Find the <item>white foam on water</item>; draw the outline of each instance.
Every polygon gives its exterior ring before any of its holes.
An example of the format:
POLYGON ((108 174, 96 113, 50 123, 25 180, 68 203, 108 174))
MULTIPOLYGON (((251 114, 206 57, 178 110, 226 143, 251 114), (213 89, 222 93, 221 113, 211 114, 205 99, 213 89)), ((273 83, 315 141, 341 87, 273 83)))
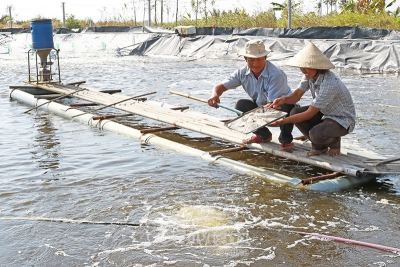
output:
POLYGON ((226 214, 214 207, 208 206, 185 206, 180 209, 177 213, 177 217, 183 224, 199 226, 200 227, 215 227, 224 225, 228 224, 228 220, 226 214))

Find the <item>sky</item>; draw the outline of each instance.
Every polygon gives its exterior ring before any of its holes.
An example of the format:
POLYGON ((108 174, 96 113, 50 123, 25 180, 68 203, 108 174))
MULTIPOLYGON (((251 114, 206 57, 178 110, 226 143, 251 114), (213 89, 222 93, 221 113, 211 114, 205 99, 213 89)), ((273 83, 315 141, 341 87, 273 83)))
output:
MULTIPOLYGON (((58 1, 42 0, 2 0, 0 6, 0 15, 8 15, 9 11, 8 7, 12 5, 12 16, 15 21, 25 21, 40 17, 49 19, 56 18, 62 21, 63 17, 62 4, 64 2, 66 17, 70 15, 74 15, 76 19, 82 20, 88 18, 92 19, 95 22, 100 20, 111 19, 118 17, 133 19, 133 3, 135 3, 137 16, 137 20, 142 20, 145 12, 147 17, 148 0, 138 0, 63 0, 58 1), (147 10, 144 12, 144 6, 147 10)), ((254 9, 262 8, 266 10, 270 8, 271 4, 274 0, 269 1, 261 0, 215 0, 217 9, 224 10, 231 10, 235 8, 245 8, 251 14, 254 9)), ((178 15, 185 15, 187 11, 191 13, 190 0, 163 0, 165 6, 170 5, 169 17, 166 10, 164 13, 164 18, 168 17, 173 21, 175 20, 176 4, 178 2, 178 15)), ((154 4, 154 0, 150 1, 154 4)))

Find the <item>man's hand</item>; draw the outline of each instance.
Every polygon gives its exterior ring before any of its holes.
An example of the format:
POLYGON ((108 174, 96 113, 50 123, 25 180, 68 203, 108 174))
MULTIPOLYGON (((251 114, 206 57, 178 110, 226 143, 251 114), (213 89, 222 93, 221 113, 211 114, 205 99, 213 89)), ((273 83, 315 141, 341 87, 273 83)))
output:
POLYGON ((221 103, 220 102, 219 96, 215 95, 213 96, 210 98, 209 98, 207 102, 209 106, 216 108, 218 108, 218 107, 217 103, 221 103))
POLYGON ((268 103, 266 106, 269 108, 273 108, 279 110, 281 109, 281 105, 285 104, 285 97, 279 97, 281 98, 276 98, 272 103, 268 103))
POLYGON ((224 92, 228 90, 223 84, 219 84, 215 86, 214 86, 213 90, 212 88, 211 96, 208 100, 207 102, 209 106, 211 106, 215 108, 218 108, 218 104, 220 103, 220 97, 224 92))
POLYGON ((269 124, 268 123, 268 128, 269 126, 273 127, 277 127, 280 126, 284 124, 283 119, 281 119, 276 121, 275 121, 269 124))

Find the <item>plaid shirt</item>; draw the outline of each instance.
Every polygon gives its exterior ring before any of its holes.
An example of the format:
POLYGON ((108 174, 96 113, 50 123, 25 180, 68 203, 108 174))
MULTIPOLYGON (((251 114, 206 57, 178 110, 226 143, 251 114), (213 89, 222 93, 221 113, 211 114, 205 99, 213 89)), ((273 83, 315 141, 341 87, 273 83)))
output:
POLYGON ((228 89, 234 89, 240 86, 242 86, 247 93, 257 105, 257 106, 261 106, 273 101, 277 98, 291 94, 291 90, 287 83, 287 77, 285 73, 279 68, 270 62, 266 60, 266 64, 261 74, 257 80, 254 75, 250 69, 247 65, 244 67, 235 71, 226 79, 221 83, 228 89))
POLYGON ((307 80, 304 75, 298 87, 301 90, 306 91, 310 90, 313 98, 311 105, 319 109, 323 115, 323 119, 328 118, 336 121, 351 133, 354 130, 356 113, 355 112, 355 107, 350 92, 343 82, 331 71, 327 70, 325 74, 320 74, 316 80, 314 79, 307 80))

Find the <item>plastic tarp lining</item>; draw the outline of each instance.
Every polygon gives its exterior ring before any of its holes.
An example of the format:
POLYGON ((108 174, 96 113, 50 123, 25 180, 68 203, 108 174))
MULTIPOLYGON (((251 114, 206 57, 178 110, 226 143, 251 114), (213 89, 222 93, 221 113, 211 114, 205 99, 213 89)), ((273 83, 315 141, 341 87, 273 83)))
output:
MULTIPOLYGON (((268 37, 291 38, 316 39, 373 39, 400 40, 400 32, 393 30, 359 27, 345 26, 347 27, 319 27, 297 28, 236 28, 216 27, 213 32, 213 27, 196 27, 196 35, 229 35, 252 36, 263 36, 268 37)), ((141 33, 162 33, 166 34, 173 33, 173 29, 169 29, 153 27, 131 26, 102 26, 98 27, 92 27, 73 29, 58 28, 54 29, 54 33, 60 34, 71 33, 105 33, 128 32, 141 33)), ((0 32, 10 32, 14 34, 19 33, 25 33, 30 32, 30 28, 5 28, 0 30, 0 32)))
MULTIPOLYGON (((63 52, 63 57, 97 56, 101 53, 123 56, 134 55, 183 57, 191 60, 200 58, 211 59, 219 58, 223 59, 238 60, 236 52, 242 48, 249 39, 262 39, 273 52, 267 57, 278 65, 284 65, 288 59, 292 57, 306 45, 310 42, 315 43, 319 49, 327 55, 336 67, 367 71, 399 73, 400 67, 400 33, 393 31, 356 27, 323 27, 292 29, 265 29, 261 28, 241 29, 215 28, 216 35, 205 34, 186 37, 176 35, 173 30, 144 27, 94 27, 95 31, 89 28, 80 32, 64 32, 53 35, 55 47, 63 52), (319 39, 323 37, 331 36, 342 37, 337 39, 319 39), (221 34, 232 32, 231 36, 221 34), (351 40, 357 36, 361 38, 351 40)), ((31 47, 31 33, 0 34, 0 57, 10 59, 25 58, 25 54, 31 47)), ((212 27, 196 28, 197 32, 212 32, 212 27)))
MULTIPOLYGON (((152 46, 152 50, 153 49, 158 46, 164 41, 162 39, 161 41, 161 36, 157 35, 158 36, 151 36, 150 39, 145 40, 134 45, 133 44, 133 48, 129 53, 129 55, 144 55, 152 46)), ((169 44, 168 47, 176 47, 172 44, 169 44)))
MULTIPOLYGON (((344 27, 318 27, 296 28, 234 28, 216 27, 213 32, 213 27, 196 27, 196 35, 229 35, 252 36, 259 36, 285 38, 321 39, 368 39, 372 40, 381 39, 400 40, 400 34, 398 31, 363 27, 355 27, 348 26, 344 27)), ((146 27, 136 26, 132 27, 128 26, 103 26, 99 27, 90 27, 81 29, 77 29, 74 31, 83 33, 96 32, 98 33, 103 32, 133 32, 137 33, 141 32, 148 33, 157 33, 170 34, 174 32, 174 30, 154 27, 146 27)), ((64 29, 56 29, 60 33, 65 33, 64 29)))
POLYGON ((330 40, 308 39, 280 38, 271 38, 259 36, 199 36, 193 37, 165 36, 159 36, 158 40, 152 39, 146 50, 141 49, 139 54, 133 50, 128 54, 133 55, 137 54, 150 56, 167 55, 200 58, 230 58, 237 57, 236 52, 243 47, 248 40, 258 38, 263 40, 267 47, 274 51, 268 56, 271 61, 281 61, 284 63, 310 42, 315 43, 320 50, 329 58, 336 67, 360 70, 371 70, 385 72, 393 71, 398 73, 400 66, 400 41, 378 40, 330 40))
MULTIPOLYGON (((281 38, 293 38, 316 39, 378 39, 384 37, 388 35, 390 31, 385 29, 378 29, 358 27, 314 27, 310 28, 304 28, 284 29, 280 29, 280 31, 276 29, 258 29, 253 33, 258 36, 273 36, 281 38)), ((243 35, 240 31, 233 34, 243 35)), ((254 35, 252 34, 244 34, 247 35, 254 35)))
POLYGON ((89 33, 93 32, 100 33, 111 33, 122 32, 143 33, 155 33, 162 34, 160 33, 166 34, 170 34, 174 33, 174 31, 169 29, 162 28, 158 28, 137 26, 132 27, 128 26, 103 26, 99 27, 91 27, 85 28, 80 31, 83 33, 89 33))

